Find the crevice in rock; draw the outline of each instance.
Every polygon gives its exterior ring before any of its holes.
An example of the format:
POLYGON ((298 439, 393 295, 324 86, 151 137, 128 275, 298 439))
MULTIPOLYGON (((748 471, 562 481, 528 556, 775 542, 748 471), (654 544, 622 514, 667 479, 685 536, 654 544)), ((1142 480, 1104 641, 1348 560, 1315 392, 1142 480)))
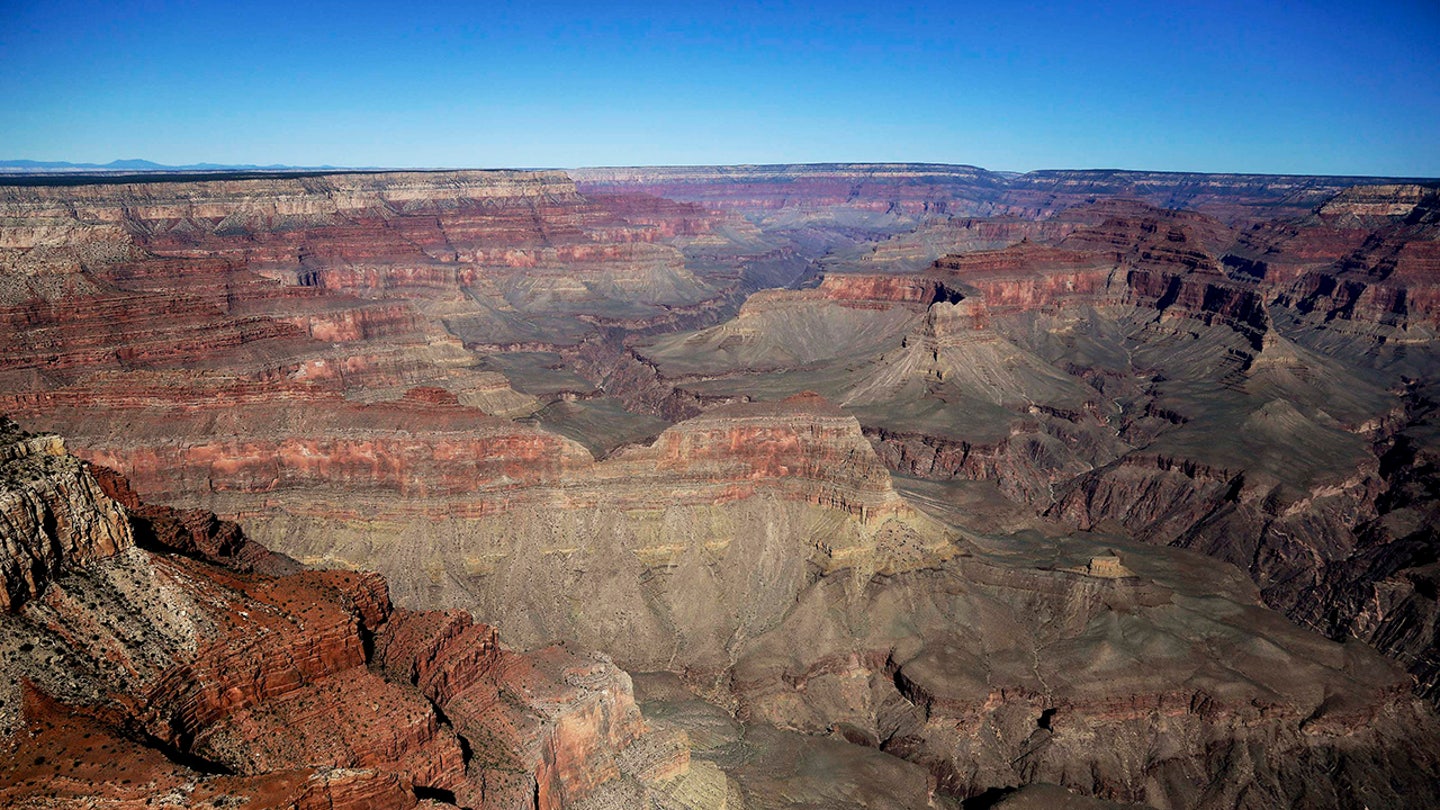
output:
POLYGON ((189 750, 189 741, 184 741, 179 745, 171 744, 160 738, 136 728, 130 728, 129 732, 139 743, 160 753, 170 761, 194 771, 210 775, 234 775, 235 771, 221 763, 205 758, 189 750))
POLYGON ((454 805, 458 802, 456 795, 453 791, 446 789, 437 787, 416 785, 413 789, 415 797, 419 800, 432 800, 447 804, 454 805))
POLYGON ((962 810, 987 810, 996 806, 1004 799, 1016 792, 1016 788, 1007 788, 991 787, 979 794, 961 802, 962 810))
POLYGON ((1058 709, 1054 708, 1046 708, 1042 713, 1036 722, 1037 729, 1052 730, 1052 721, 1058 709))

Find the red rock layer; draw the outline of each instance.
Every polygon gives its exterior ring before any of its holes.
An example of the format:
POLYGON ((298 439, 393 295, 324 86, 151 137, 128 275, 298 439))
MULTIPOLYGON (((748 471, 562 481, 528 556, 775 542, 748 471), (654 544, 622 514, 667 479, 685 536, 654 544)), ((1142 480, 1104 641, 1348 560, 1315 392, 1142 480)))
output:
POLYGON ((179 806, 218 810, 242 802, 253 807, 316 810, 366 810, 381 807, 403 810, 417 806, 415 795, 396 774, 376 770, 311 767, 252 775, 217 775, 198 773, 167 758, 160 752, 116 731, 111 725, 64 706, 33 690, 28 693, 26 727, 0 745, 0 753, 9 763, 0 784, 0 801, 13 808, 106 806, 124 808, 153 806, 159 797, 179 806))
MULTIPOLYGON (((129 505, 112 501, 79 462, 57 450, 45 455, 13 453, 2 495, 50 492, 68 476, 89 484, 91 494, 37 528, 43 542, 64 550, 65 579, 36 582, 39 595, 0 616, 0 645, 17 638, 50 651, 47 657, 6 654, 2 667, 11 684, 23 684, 24 716, 7 713, 6 767, 0 793, 7 806, 78 806, 100 795, 122 807, 173 795, 188 806, 217 807, 242 800, 266 807, 412 807, 420 796, 452 797, 464 806, 516 805, 537 796, 541 808, 570 807, 619 774, 618 752, 646 732, 625 674, 603 659, 587 659, 558 648, 522 655, 500 649, 495 631, 461 614, 395 612, 379 576, 339 571, 306 571, 278 577, 221 567, 205 560, 109 546, 59 545, 68 532, 101 528, 116 514, 127 528, 133 510, 143 537, 157 521, 190 519, 190 537, 169 537, 180 544, 215 537, 190 516, 140 504, 124 480, 106 471, 106 485, 129 505), (117 614, 99 615, 102 604, 114 604, 117 614), (117 594, 106 590, 116 581, 128 583, 117 594)), ((254 545, 232 536, 231 547, 254 545)), ((16 539, 5 524, 6 548, 16 539)))
POLYGON ((598 322, 643 326, 688 317, 712 318, 720 293, 689 273, 680 251, 664 242, 706 236, 715 218, 698 207, 630 193, 587 200, 559 172, 360 173, 252 180, 0 188, 0 269, 18 282, 0 289, 0 409, 76 437, 87 457, 123 472, 146 497, 201 506, 208 495, 265 496, 263 507, 297 491, 330 490, 322 496, 298 498, 299 507, 367 515, 367 495, 398 496, 402 508, 432 514, 491 513, 506 501, 466 497, 549 484, 588 452, 558 436, 456 406, 465 393, 507 388, 503 376, 478 370, 461 340, 493 339, 491 331, 463 325, 500 307, 540 349, 550 340, 571 341, 598 322), (530 319, 509 302, 522 298, 546 313, 530 319), (547 333, 551 315, 567 324, 547 333), (362 497, 334 498, 342 487, 362 497), (475 295, 495 303, 475 308, 475 295), (95 420, 98 409, 117 418, 95 420))
MULTIPOLYGON (((477 753, 489 802, 514 801, 532 790, 537 808, 552 810, 570 805, 620 774, 615 754, 636 740, 645 730, 625 676, 604 658, 582 659, 561 648, 547 648, 523 657, 500 651, 494 629, 476 624, 464 612, 419 613, 401 610, 382 628, 375 641, 375 664, 392 679, 412 683, 449 717, 477 753), (515 767, 528 768, 528 762, 537 762, 531 787, 514 778, 515 767), (551 706, 554 710, 539 714, 516 706, 517 697, 534 707, 551 706)), ((456 796, 463 802, 472 794, 463 791, 456 796)))
POLYGON ((865 521, 906 509, 891 487, 889 475, 866 442, 855 419, 815 394, 801 394, 780 402, 722 406, 664 432, 651 446, 616 459, 616 467, 652 466, 663 479, 683 487, 703 480, 726 485, 722 499, 731 500, 771 492, 843 509, 865 521))
POLYGON ((1108 255, 1023 243, 1003 250, 972 253, 944 258, 936 262, 931 273, 952 284, 968 286, 977 290, 985 309, 1001 312, 1021 312, 1056 308, 1066 301, 1104 303, 1114 298, 1110 288, 1116 272, 1117 258, 1108 255))
POLYGON ((948 289, 935 277, 871 274, 831 274, 823 279, 818 291, 824 298, 850 305, 902 303, 928 305, 938 300, 958 299, 959 293, 948 289))
MULTIPOLYGON (((558 436, 441 401, 433 391, 390 402, 363 404, 297 386, 294 399, 272 386, 244 385, 226 388, 224 395, 180 407, 166 404, 166 392, 159 392, 157 407, 146 401, 108 402, 138 428, 123 436, 90 438, 86 455, 92 462, 121 471, 145 497, 196 504, 199 492, 266 494, 303 491, 315 487, 344 487, 356 496, 377 492, 419 499, 506 490, 555 482, 564 470, 589 462, 589 452, 558 436)), ((83 428, 87 413, 108 399, 103 393, 91 396, 74 391, 40 400, 51 423, 83 428)))

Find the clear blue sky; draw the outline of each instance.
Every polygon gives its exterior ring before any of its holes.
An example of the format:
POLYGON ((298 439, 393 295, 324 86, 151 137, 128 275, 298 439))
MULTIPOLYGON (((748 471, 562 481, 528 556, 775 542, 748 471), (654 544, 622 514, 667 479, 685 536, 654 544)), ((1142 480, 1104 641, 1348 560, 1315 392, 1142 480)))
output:
POLYGON ((0 157, 97 162, 136 157, 172 164, 196 162, 476 167, 859 161, 936 161, 1010 170, 1073 167, 1440 176, 1440 2, 1130 2, 1008 3, 926 2, 730 3, 414 2, 59 2, 0 0, 0 157))

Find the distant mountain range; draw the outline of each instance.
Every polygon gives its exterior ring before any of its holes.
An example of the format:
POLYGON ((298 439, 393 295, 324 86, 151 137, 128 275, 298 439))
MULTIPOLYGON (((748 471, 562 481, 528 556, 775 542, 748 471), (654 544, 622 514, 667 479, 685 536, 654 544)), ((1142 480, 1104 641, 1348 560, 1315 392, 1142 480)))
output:
POLYGON ((331 165, 304 167, 276 164, 267 165, 202 163, 179 165, 168 165, 142 159, 121 159, 102 164, 92 163, 77 163, 65 161, 0 160, 0 172, 17 173, 47 172, 140 171, 213 171, 246 170, 256 171, 329 170, 341 168, 331 165))

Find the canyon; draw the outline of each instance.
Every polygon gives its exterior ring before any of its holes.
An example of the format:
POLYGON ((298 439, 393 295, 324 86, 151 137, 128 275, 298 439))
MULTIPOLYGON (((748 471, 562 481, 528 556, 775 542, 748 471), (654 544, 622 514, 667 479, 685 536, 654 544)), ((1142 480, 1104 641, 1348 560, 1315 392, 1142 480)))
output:
POLYGON ((1440 578, 1434 385, 1440 320, 1440 180, 1058 171, 1020 175, 925 163, 505 171, 300 173, 196 179, 110 176, 0 185, 0 368, 1 458, 0 731, 8 737, 0 792, 12 806, 142 806, 308 806, 647 807, 1420 807, 1440 788, 1440 578))

